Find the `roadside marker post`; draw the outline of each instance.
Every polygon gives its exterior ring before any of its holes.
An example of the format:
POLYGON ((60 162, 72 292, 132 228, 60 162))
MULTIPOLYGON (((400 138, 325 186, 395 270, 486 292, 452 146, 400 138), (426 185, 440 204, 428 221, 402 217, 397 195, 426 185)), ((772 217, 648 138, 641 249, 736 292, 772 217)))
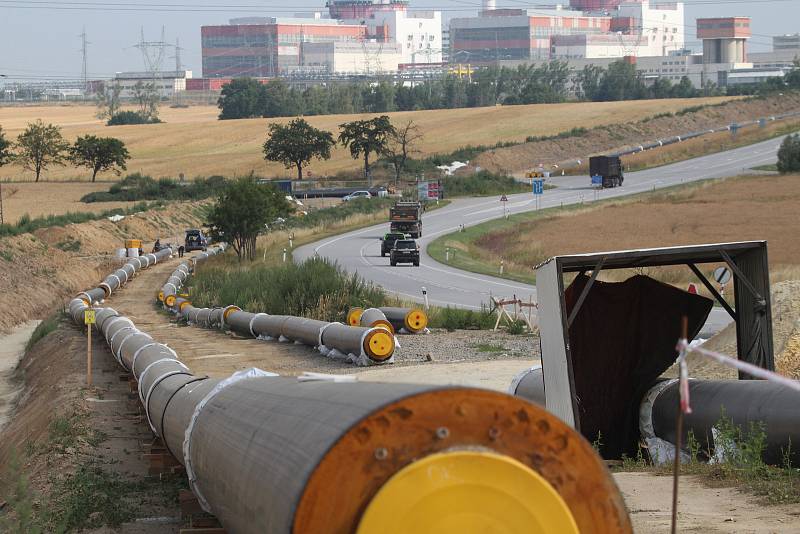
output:
POLYGON ((508 200, 507 195, 503 194, 500 199, 501 204, 502 202, 503 208, 504 218, 508 219, 507 204, 508 200))
POLYGON ((425 286, 422 286, 421 288, 424 299, 426 312, 429 308, 429 303, 428 299, 427 290, 425 286))
POLYGON ((287 250, 285 247, 283 250, 282 260, 283 258, 283 263, 286 263, 287 259, 287 250))
POLYGON ((720 286, 720 294, 724 297, 724 291, 726 286, 730 281, 732 275, 731 271, 728 267, 723 266, 716 268, 713 274, 714 279, 720 286))
POLYGON ((95 310, 91 309, 87 309, 84 313, 84 321, 87 328, 87 384, 90 388, 92 385, 92 325, 94 325, 96 321, 95 310))

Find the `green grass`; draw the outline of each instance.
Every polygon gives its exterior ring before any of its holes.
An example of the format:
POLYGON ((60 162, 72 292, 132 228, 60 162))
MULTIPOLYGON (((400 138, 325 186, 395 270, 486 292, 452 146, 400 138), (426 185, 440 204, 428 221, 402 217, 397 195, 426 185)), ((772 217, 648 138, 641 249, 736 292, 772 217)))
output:
POLYGON ((447 308, 434 307, 429 310, 429 326, 432 328, 442 328, 448 331, 463 330, 487 330, 493 328, 496 320, 495 316, 485 307, 478 311, 446 307, 447 308))
POLYGON ((31 336, 26 345, 26 352, 31 350, 35 344, 56 330, 60 323, 61 319, 61 313, 59 312, 48 317, 41 322, 34 330, 31 335, 31 336))
POLYGON ((777 164, 766 164, 768 165, 763 165, 754 167, 752 168, 753 170, 764 171, 772 171, 777 172, 777 164))
POLYGON ((531 189, 529 185, 516 181, 513 177, 495 174, 487 171, 481 171, 476 173, 450 176, 441 179, 444 186, 445 197, 479 197, 527 192, 531 189))
MULTIPOLYGON (((791 445, 784 453, 782 465, 768 465, 763 462, 762 456, 766 446, 766 432, 764 423, 752 423, 747 429, 736 425, 723 412, 715 426, 718 432, 715 439, 717 451, 705 451, 690 431, 685 450, 689 453, 690 461, 681 463, 681 474, 698 476, 710 487, 736 487, 758 497, 766 504, 800 504, 800 469, 791 465, 790 458, 791 445), (714 456, 715 452, 723 458, 720 463, 710 463, 706 460, 714 456)), ((672 464, 661 466, 652 466, 640 449, 635 459, 623 457, 621 471, 652 471, 665 475, 672 474, 672 464)))
POLYGON ((82 245, 81 241, 73 239, 72 237, 68 237, 67 239, 56 244, 56 248, 66 252, 76 252, 80 251, 82 245))

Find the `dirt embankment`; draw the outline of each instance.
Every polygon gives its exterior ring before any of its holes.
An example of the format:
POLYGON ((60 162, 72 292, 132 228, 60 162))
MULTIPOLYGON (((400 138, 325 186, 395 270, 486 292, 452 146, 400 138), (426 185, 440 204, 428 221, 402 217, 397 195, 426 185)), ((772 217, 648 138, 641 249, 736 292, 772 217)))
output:
POLYGON ((762 99, 748 99, 731 101, 718 105, 703 108, 697 111, 673 115, 669 114, 643 120, 596 127, 583 136, 528 143, 511 147, 492 150, 484 153, 474 160, 473 164, 495 172, 517 172, 532 168, 542 163, 548 165, 576 159, 585 159, 590 155, 682 134, 785 113, 800 109, 800 94, 794 93, 762 99))
POLYGON ((202 224, 196 205, 184 204, 132 215, 116 223, 106 219, 84 223, 38 230, 34 233, 0 239, 0 330, 4 330, 31 319, 42 317, 76 293, 96 283, 112 269, 115 249, 122 247, 126 238, 138 238, 150 243, 159 237, 164 241, 177 239, 185 228, 202 224))

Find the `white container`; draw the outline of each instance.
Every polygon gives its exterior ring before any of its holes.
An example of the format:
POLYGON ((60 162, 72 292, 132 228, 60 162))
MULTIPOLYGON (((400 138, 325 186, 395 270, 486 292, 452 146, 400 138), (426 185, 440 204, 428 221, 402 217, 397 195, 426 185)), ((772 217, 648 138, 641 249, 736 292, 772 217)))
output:
POLYGON ((139 257, 139 249, 135 248, 128 248, 127 251, 127 256, 130 258, 134 258, 139 257))
POLYGON ((118 248, 115 253, 115 257, 118 259, 122 259, 126 258, 126 256, 127 252, 125 248, 118 248))

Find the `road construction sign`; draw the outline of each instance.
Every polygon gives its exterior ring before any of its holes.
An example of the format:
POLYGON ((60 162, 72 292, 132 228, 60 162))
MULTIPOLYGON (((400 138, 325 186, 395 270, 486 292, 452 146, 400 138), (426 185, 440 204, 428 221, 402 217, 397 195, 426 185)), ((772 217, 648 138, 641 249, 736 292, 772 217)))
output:
POLYGON ((84 315, 84 319, 85 325, 91 325, 96 323, 95 310, 85 310, 84 315))
POLYGON ((503 194, 500 199, 501 202, 507 202, 508 200, 507 196, 504 194, 503 194))

